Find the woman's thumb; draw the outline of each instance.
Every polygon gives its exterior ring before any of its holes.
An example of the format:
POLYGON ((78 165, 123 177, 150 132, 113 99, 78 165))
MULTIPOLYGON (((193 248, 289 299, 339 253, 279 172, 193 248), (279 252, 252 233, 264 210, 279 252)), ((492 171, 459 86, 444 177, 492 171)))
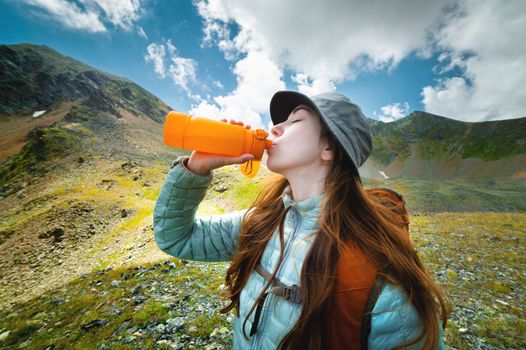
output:
POLYGON ((244 154, 240 156, 237 159, 236 163, 241 164, 249 160, 251 160, 255 158, 256 157, 252 154, 244 154))

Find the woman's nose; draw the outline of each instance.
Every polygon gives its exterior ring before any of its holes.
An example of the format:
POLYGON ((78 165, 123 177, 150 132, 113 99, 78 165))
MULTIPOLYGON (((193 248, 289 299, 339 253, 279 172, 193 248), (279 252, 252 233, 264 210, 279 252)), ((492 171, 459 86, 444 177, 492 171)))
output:
POLYGON ((276 125, 272 127, 271 130, 270 129, 272 135, 275 136, 275 137, 280 135, 280 132, 279 127, 280 126, 276 125))

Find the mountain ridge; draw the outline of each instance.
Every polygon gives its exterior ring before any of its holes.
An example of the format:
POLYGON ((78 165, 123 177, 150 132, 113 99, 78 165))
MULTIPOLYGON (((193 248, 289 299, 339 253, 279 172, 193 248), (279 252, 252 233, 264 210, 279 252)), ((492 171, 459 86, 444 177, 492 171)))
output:
MULTIPOLYGON (((162 141, 162 125, 165 115, 171 108, 156 97, 133 82, 93 68, 73 58, 64 55, 46 46, 21 44, 17 45, 0 45, 0 115, 4 120, 24 114, 26 119, 31 120, 26 126, 38 123, 28 115, 37 110, 51 110, 39 118, 52 120, 55 126, 80 124, 92 133, 86 138, 104 140, 93 147, 103 154, 128 153, 131 157, 137 147, 149 150, 143 156, 150 157, 154 154, 168 152, 162 141), (156 125, 137 127, 123 136, 123 126, 127 127, 135 122, 134 117, 150 118, 156 125), (62 114, 55 113, 65 104, 70 104, 69 109, 62 114), (138 137, 132 133, 143 133, 147 129, 149 137, 138 137), (121 139, 113 142, 112 137, 121 139)), ((388 123, 369 119, 373 136, 373 150, 370 158, 360 170, 363 176, 375 178, 382 177, 380 170, 389 177, 406 176, 445 178, 463 177, 474 178, 501 178, 526 182, 523 169, 518 166, 526 157, 526 117, 514 119, 476 122, 466 122, 420 111, 414 111, 404 118, 388 123), (481 173, 474 170, 458 171, 452 170, 480 167, 481 162, 491 170, 481 173), (508 159, 516 165, 502 166, 508 159)), ((20 145, 32 140, 29 127, 18 134, 18 144, 11 142, 8 136, 0 145, 0 162, 21 149, 20 145), (17 147, 3 152, 9 142, 17 147)))
POLYGON ((414 112, 406 117, 389 123, 378 122, 372 124, 373 144, 373 152, 363 170, 366 175, 377 178, 379 171, 387 172, 389 176, 412 176, 419 177, 423 175, 440 178, 442 173, 457 174, 452 177, 485 178, 473 171, 456 172, 451 169, 470 167, 470 164, 483 162, 489 169, 494 169, 485 173, 488 178, 506 178, 512 181, 525 181, 525 167, 520 165, 522 161, 526 162, 526 117, 514 119, 478 122, 465 122, 423 112, 414 112), (513 160, 512 165, 503 168, 501 164, 513 160), (438 170, 433 173, 432 168, 438 170), (445 159, 449 164, 444 164, 445 159), (413 166, 407 166, 412 162, 413 166))
POLYGON ((172 109, 158 98, 133 82, 98 70, 45 46, 23 45, 0 45, 0 194, 15 193, 22 188, 22 184, 38 179, 59 163, 75 161, 65 159, 70 155, 86 159, 91 155, 106 158, 135 159, 167 159, 173 156, 169 150, 163 146, 162 133, 164 117, 172 109), (46 110, 42 116, 34 119, 33 111, 46 110))

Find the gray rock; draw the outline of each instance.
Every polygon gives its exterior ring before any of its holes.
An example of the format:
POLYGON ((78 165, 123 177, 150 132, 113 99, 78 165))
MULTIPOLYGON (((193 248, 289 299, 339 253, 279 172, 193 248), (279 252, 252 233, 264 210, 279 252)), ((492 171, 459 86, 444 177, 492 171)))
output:
POLYGON ((133 301, 134 305, 138 305, 146 301, 148 298, 144 296, 140 295, 133 297, 133 301))
POLYGON ((160 340, 155 343, 160 346, 163 345, 166 347, 166 346, 170 349, 178 350, 183 348, 183 344, 180 344, 177 342, 166 340, 160 340))
POLYGON ((0 334, 0 341, 2 341, 6 340, 9 335, 12 332, 9 330, 6 331, 0 334))
POLYGON ((228 187, 227 186, 223 184, 219 184, 219 185, 214 186, 213 190, 219 193, 222 193, 228 190, 228 187))
POLYGON ((121 286, 123 282, 118 280, 112 280, 111 282, 111 286, 113 287, 117 287, 121 286))
POLYGON ((173 318, 169 319, 166 321, 167 325, 171 326, 176 328, 184 325, 185 321, 183 317, 175 317, 177 318, 173 318))
POLYGON ((166 326, 163 324, 159 324, 155 327, 155 331, 162 334, 163 332, 164 334, 166 330, 166 326))
POLYGON ((107 324, 108 324, 108 321, 103 319, 95 319, 81 326, 81 329, 86 330, 90 330, 88 329, 103 327, 107 324))

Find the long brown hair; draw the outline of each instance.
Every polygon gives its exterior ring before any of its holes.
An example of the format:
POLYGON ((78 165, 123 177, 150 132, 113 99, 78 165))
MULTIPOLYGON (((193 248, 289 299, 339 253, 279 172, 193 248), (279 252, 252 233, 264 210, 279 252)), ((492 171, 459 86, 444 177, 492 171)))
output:
MULTIPOLYGON (((414 344, 425 338, 424 349, 435 349, 439 339, 438 319, 446 326, 450 303, 443 291, 434 282, 430 274, 422 263, 406 232, 399 225, 399 217, 390 209, 373 197, 367 195, 357 170, 336 140, 328 132, 323 122, 319 140, 326 139, 334 153, 331 168, 325 180, 325 190, 320 210, 320 228, 304 260, 301 273, 302 309, 298 320, 279 345, 280 349, 323 349, 326 335, 321 325, 328 318, 336 279, 336 269, 340 253, 347 243, 351 243, 363 251, 378 268, 379 273, 388 281, 403 288, 419 315, 422 327, 418 336, 398 348, 414 344)), ((276 174, 269 178, 244 217, 238 243, 238 250, 226 274, 226 283, 230 304, 220 310, 225 313, 235 308, 239 317, 239 295, 260 260, 267 244, 278 227, 281 247, 279 261, 271 276, 275 276, 283 257, 283 222, 289 208, 285 209, 282 199, 282 194, 288 184, 287 178, 276 174)), ((268 282, 249 312, 249 316, 264 296, 268 282)))

